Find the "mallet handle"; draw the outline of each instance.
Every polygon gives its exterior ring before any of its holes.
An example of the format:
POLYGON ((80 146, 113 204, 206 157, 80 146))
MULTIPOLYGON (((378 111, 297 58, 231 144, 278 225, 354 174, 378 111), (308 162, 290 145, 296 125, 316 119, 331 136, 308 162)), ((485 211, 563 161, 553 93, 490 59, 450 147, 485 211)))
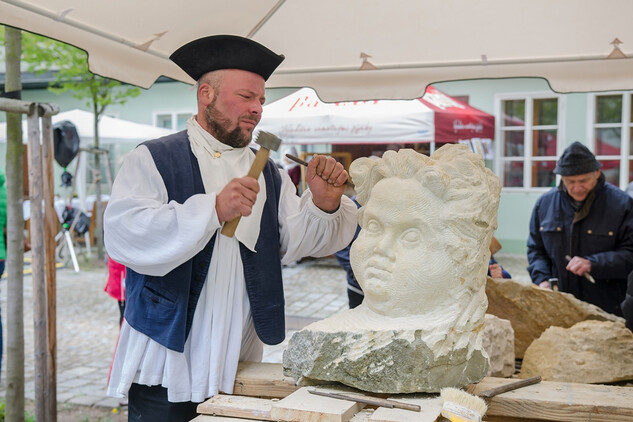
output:
MULTIPOLYGON (((264 147, 260 147, 256 153, 255 158, 247 175, 249 177, 251 177, 257 180, 258 179, 266 164, 268 159, 270 150, 264 147)), ((225 222, 220 233, 228 237, 233 237, 242 216, 238 216, 238 217, 230 221, 225 222)))

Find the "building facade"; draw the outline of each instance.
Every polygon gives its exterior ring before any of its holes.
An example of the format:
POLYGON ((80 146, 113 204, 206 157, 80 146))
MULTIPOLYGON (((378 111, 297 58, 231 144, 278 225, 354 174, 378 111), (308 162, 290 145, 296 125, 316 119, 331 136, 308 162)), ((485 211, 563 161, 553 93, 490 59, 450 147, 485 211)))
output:
MULTIPOLYGON (((624 190, 633 178, 633 128, 632 91, 622 91, 591 93, 556 93, 551 90, 546 80, 538 78, 515 78, 441 82, 433 85, 447 94, 467 101, 470 105, 495 116, 496 130, 493 142, 494 158, 486 163, 502 181, 502 191, 496 236, 502 244, 504 253, 525 253, 530 214, 537 198, 560 181, 552 172, 557 158, 568 145, 575 141, 580 141, 596 154, 602 165, 607 181, 624 190)), ((136 98, 132 98, 125 104, 108 106, 106 115, 126 120, 177 130, 184 129, 187 118, 196 112, 195 87, 179 82, 165 81, 156 83, 136 98)), ((56 95, 41 88, 30 89, 24 88, 23 100, 56 103, 63 112, 76 108, 87 109, 85 105, 68 95, 56 95)), ((120 165, 121 157, 136 145, 111 145, 111 161, 114 173, 120 165)), ((293 90, 276 89, 267 91, 267 103, 289 94, 293 90)), ((329 152, 328 146, 306 147, 307 152, 329 152)), ((0 145, 0 163, 4 164, 4 145, 0 145)))

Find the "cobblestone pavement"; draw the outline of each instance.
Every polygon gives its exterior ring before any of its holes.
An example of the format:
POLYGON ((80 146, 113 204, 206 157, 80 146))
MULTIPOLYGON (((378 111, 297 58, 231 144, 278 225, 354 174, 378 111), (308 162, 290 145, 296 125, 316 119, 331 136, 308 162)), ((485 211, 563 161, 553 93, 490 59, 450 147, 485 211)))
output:
MULTIPOLYGON (((57 271, 57 402, 85 405, 107 406, 113 408, 119 406, 118 399, 107 397, 105 391, 109 369, 118 334, 118 321, 119 315, 117 302, 103 291, 106 277, 105 269, 82 270, 75 272, 70 268, 64 268, 57 271)), ((346 284, 345 273, 333 257, 313 260, 308 260, 283 268, 285 290, 288 338, 293 332, 311 322, 331 315, 347 307, 346 284)), ((26 274, 24 280, 25 398, 34 399, 34 372, 32 278, 26 274)), ((496 258, 519 282, 530 282, 525 269, 527 264, 523 256, 498 254, 496 258)), ((5 397, 6 333, 6 281, 3 281, 0 295, 5 341, 0 397, 5 397)), ((285 343, 264 349, 264 362, 280 362, 285 343)))

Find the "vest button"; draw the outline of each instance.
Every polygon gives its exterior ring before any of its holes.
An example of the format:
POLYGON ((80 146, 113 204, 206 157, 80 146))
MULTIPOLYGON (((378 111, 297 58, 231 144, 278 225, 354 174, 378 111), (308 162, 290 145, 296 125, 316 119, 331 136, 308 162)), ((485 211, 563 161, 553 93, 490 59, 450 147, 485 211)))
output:
POLYGON ((592 234, 592 230, 590 229, 586 231, 588 232, 587 233, 591 235, 592 234))
POLYGON ((154 295, 151 299, 152 302, 156 304, 159 302, 158 298, 155 296, 154 295))

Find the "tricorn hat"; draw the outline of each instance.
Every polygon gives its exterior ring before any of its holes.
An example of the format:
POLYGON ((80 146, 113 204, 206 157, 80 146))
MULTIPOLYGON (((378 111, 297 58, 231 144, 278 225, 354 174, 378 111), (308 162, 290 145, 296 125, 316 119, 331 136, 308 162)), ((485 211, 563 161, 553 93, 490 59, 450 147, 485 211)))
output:
POLYGON ((593 153, 585 146, 579 142, 575 142, 565 149, 565 150, 557 162, 557 164, 553 172, 562 176, 570 176, 590 173, 599 169, 603 166, 601 163, 597 161, 593 153))
POLYGON ((260 44, 250 39, 238 36, 228 35, 214 35, 192 41, 184 45, 171 54, 170 59, 196 81, 204 74, 211 71, 223 69, 239 69, 248 71, 261 75, 266 81, 284 59, 284 55, 279 55, 260 44))

